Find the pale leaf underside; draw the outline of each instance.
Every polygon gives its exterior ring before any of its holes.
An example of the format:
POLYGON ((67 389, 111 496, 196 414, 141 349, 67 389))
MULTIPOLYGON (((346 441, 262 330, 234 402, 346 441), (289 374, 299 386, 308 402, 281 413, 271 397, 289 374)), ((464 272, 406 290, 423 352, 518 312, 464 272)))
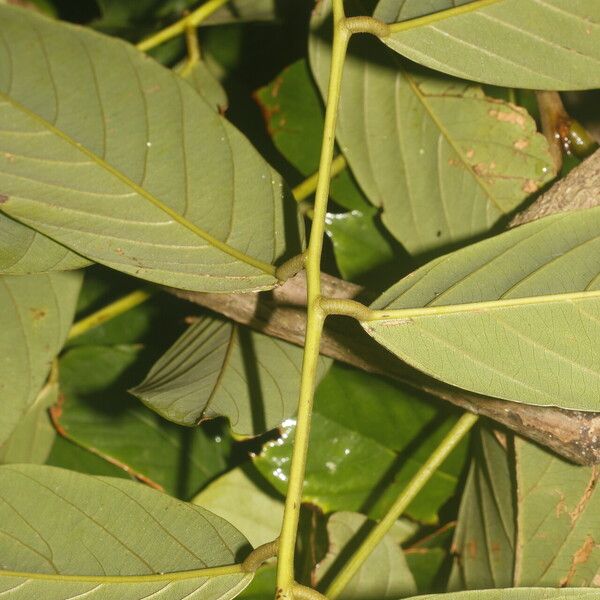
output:
MULTIPOLYGON (((392 49, 418 63, 457 77, 507 87, 559 90, 590 89, 600 87, 600 8, 596 0, 477 0, 471 2, 460 2, 460 15, 453 11, 425 16, 408 27, 403 18, 416 16, 408 11, 403 14, 405 0, 380 0, 374 16, 389 23, 401 21, 392 34, 382 39, 392 49)), ((448 0, 441 0, 433 7, 448 8, 448 0)))
MULTIPOLYGON (((554 171, 546 140, 536 132, 535 122, 523 109, 509 103, 486 97, 480 87, 423 70, 400 60, 375 40, 362 37, 351 44, 344 70, 337 135, 341 147, 359 183, 373 204, 383 209, 382 218, 388 229, 413 255, 465 240, 488 231, 502 216, 512 211, 553 176, 554 171)), ((328 14, 328 3, 323 1, 315 12, 310 47, 311 65, 321 91, 325 96, 331 53, 330 43, 323 37, 323 25, 328 14)))
POLYGON ((246 544, 245 538, 227 522, 205 510, 176 500, 140 484, 109 478, 87 476, 56 468, 20 465, 0 467, 0 553, 2 557, 0 575, 0 592, 17 599, 40 597, 64 600, 79 597, 98 599, 141 600, 148 597, 170 600, 222 600, 234 598, 252 579, 252 575, 242 572, 235 565, 237 554, 246 544))
POLYGON ((596 208, 543 219, 434 260, 393 286, 374 303, 373 308, 385 310, 374 320, 364 321, 363 326, 378 341, 407 362, 442 381, 483 394, 520 402, 591 411, 599 409, 600 381, 600 209, 596 208))
MULTIPOLYGON (((274 427, 295 413, 300 381, 302 349, 289 343, 241 328, 231 323, 206 317, 186 330, 184 334, 153 367, 143 382, 131 391, 151 408, 168 419, 180 424, 190 426, 198 424, 201 420, 223 415, 229 419, 233 431, 242 435, 256 435, 274 427)), ((320 359, 320 375, 329 363, 329 359, 320 359)))
POLYGON ((91 260, 137 276, 171 286, 208 291, 243 291, 272 287, 276 282, 272 264, 288 250, 284 237, 283 203, 288 195, 279 176, 261 159, 245 138, 175 74, 142 55, 128 44, 84 29, 54 22, 5 5, 0 6, 0 189, 0 210, 91 260))
POLYGON ((51 273, 27 276, 0 276, 0 374, 0 456, 4 452, 3 444, 7 442, 37 397, 44 383, 52 361, 61 348, 71 325, 82 279, 80 273, 51 273))

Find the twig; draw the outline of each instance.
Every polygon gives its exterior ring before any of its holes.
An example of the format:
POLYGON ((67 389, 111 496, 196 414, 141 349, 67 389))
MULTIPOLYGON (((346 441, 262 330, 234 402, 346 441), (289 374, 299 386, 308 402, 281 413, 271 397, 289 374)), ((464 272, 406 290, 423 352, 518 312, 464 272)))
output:
MULTIPOLYGON (((477 414, 488 417, 523 436, 547 446, 559 454, 579 464, 600 464, 600 414, 529 405, 486 397, 444 384, 413 369, 388 352, 364 333, 358 324, 347 319, 331 318, 323 334, 321 353, 366 371, 385 375, 431 394, 477 414)), ((304 273, 300 273, 283 285, 267 293, 243 294, 208 294, 169 289, 175 295, 210 309, 235 321, 267 334, 299 345, 303 345, 306 326, 306 282, 304 273)), ((510 223, 512 227, 552 214, 600 205, 600 151, 598 151, 542 196, 528 209, 521 213, 510 223)), ((373 299, 367 290, 323 273, 321 279, 322 295, 340 298, 358 298, 367 302, 373 299)))

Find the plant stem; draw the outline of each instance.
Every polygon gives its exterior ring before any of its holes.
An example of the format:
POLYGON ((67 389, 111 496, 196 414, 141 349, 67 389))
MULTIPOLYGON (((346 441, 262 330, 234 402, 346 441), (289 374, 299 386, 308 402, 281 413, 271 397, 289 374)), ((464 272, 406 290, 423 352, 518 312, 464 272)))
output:
POLYGON ((342 569, 332 582, 325 594, 329 600, 336 600, 365 561, 428 481, 441 464, 477 421, 478 416, 471 413, 465 413, 458 421, 400 494, 388 512, 369 534, 362 544, 346 563, 342 569))
POLYGON ((230 0, 209 0, 203 4, 188 15, 164 29, 138 43, 137 48, 142 51, 147 51, 185 32, 188 27, 196 27, 203 21, 230 0))
POLYGON ((105 322, 118 316, 130 310, 149 299, 154 293, 148 290, 137 290, 117 300, 73 324, 67 336, 68 341, 100 325, 105 322))
POLYGON ((273 557, 277 556, 279 544, 279 538, 270 542, 261 545, 254 549, 246 559, 242 562, 242 569, 246 572, 255 572, 264 562, 273 557))
POLYGON ((333 0, 334 32, 327 103, 319 169, 315 198, 314 220, 306 258, 307 290, 307 327, 294 446, 279 547, 277 578, 277 592, 279 600, 292 600, 302 594, 295 594, 294 557, 307 454, 316 375, 321 337, 325 315, 319 304, 321 290, 320 281, 320 267, 327 205, 335 140, 335 132, 344 61, 350 35, 344 24, 343 0, 333 0))
MULTIPOLYGON (((319 173, 318 171, 293 188, 292 192, 296 201, 299 203, 307 199, 310 195, 314 193, 317 187, 319 173)), ((346 159, 343 155, 339 155, 332 161, 331 168, 331 178, 333 178, 343 171, 347 165, 346 159)))
POLYGON ((185 62, 179 71, 180 75, 185 78, 191 73, 195 65, 201 61, 201 54, 196 25, 187 25, 185 31, 185 36, 187 56, 185 62))

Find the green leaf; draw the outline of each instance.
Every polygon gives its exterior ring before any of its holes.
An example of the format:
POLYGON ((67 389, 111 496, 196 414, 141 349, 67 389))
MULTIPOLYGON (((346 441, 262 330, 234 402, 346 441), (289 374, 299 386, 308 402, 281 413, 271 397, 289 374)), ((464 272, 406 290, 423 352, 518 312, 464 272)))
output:
MULTIPOLYGON (((282 71, 273 82, 257 91, 256 97, 262 109, 268 130, 276 147, 291 164, 305 177, 311 176, 318 170, 321 146, 321 139, 324 126, 324 112, 322 102, 305 60, 299 60, 282 71)), ((339 205, 349 210, 360 210, 368 208, 369 204, 347 169, 332 179, 330 195, 339 205)))
POLYGON ((71 270, 87 266, 90 261, 43 235, 0 213, 0 274, 17 274, 18 275, 40 273, 57 270, 71 270))
MULTIPOLYGON (((193 426, 204 420, 223 415, 229 419, 233 432, 242 435, 257 435, 276 426, 294 413, 297 404, 303 351, 298 347, 282 341, 218 319, 204 317, 188 329, 170 349, 157 361, 141 384, 130 391, 151 408, 166 418, 179 424, 193 426)), ((320 376, 331 362, 323 357, 320 362, 320 376)))
POLYGON ((273 592, 276 588, 276 566, 268 566, 264 567, 261 567, 256 573, 252 582, 238 597, 241 600, 272 600, 273 592))
MULTIPOLYGON (((311 429, 308 460, 304 485, 303 499, 321 508, 324 512, 343 511, 363 512, 374 518, 381 518, 392 503, 456 420, 442 409, 386 380, 335 364, 317 390, 311 429)), ((405 513, 412 518, 432 523, 436 522, 438 509, 454 494, 464 462, 467 447, 465 441, 434 475, 405 513)), ((255 464, 264 476, 282 493, 286 493, 295 421, 290 419, 281 429, 281 437, 265 445, 255 464)))
POLYGON ((277 5, 276 0, 232 0, 213 14, 203 22, 204 25, 213 25, 243 21, 269 21, 275 18, 277 11, 277 5))
POLYGON ((461 502, 453 545, 455 560, 449 586, 450 590, 512 587, 514 583, 515 553, 515 517, 513 472, 506 446, 506 437, 503 435, 504 446, 489 432, 482 430, 481 436, 476 437, 473 457, 461 502))
POLYGON ((90 475, 96 475, 132 479, 126 471, 109 462, 105 459, 81 447, 61 436, 56 436, 55 440, 48 458, 45 463, 50 466, 60 467, 64 469, 90 475))
POLYGON ((541 219, 432 261, 385 292, 374 304, 373 308, 382 309, 381 320, 364 321, 363 326, 376 340, 405 361, 436 378, 456 386, 486 395, 536 405, 550 405, 579 410, 598 410, 600 393, 600 208, 595 208, 541 219))
POLYGON ((452 586, 471 588, 517 586, 582 587, 599 585, 597 575, 600 569, 600 552, 598 544, 598 533, 600 525, 600 494, 597 487, 599 467, 585 467, 571 464, 536 445, 517 438, 507 451, 489 433, 483 439, 475 458, 462 502, 454 545, 457 555, 452 586))
POLYGON ((0 163, 0 210, 91 260, 161 284, 202 291, 245 291, 272 288, 276 283, 273 264, 286 252, 297 253, 285 240, 286 227, 297 232, 294 218, 285 222, 283 204, 289 195, 279 177, 261 158, 242 135, 175 74, 157 64, 123 42, 89 31, 41 18, 26 11, 4 6, 0 8, 0 124, 3 153, 0 163))
MULTIPOLYGON (((497 99, 486 97, 480 87, 429 72, 400 60, 373 39, 363 37, 351 44, 344 70, 337 131, 337 138, 357 180, 373 204, 383 209, 382 222, 411 254, 417 254, 466 240, 486 232, 505 215, 512 211, 553 176, 554 170, 546 139, 536 132, 536 124, 522 108, 497 99)), ((322 1, 313 16, 310 50, 311 65, 321 91, 325 97, 332 47, 321 31, 329 16, 330 1, 322 1)))
MULTIPOLYGON (((431 14, 411 23, 404 23, 382 41, 399 53, 428 67, 462 78, 508 87, 558 90, 595 88, 600 86, 600 15, 596 0, 479 0, 470 2, 460 2, 459 8, 443 13, 431 14)), ((387 22, 401 21, 413 15, 403 14, 404 0, 381 0, 373 16, 387 22)), ((431 9, 448 8, 447 0, 437 1, 431 9)))
MULTIPOLYGON (((400 547, 392 535, 388 533, 363 563, 342 593, 338 597, 342 600, 390 600, 416 593, 416 586, 400 547)), ((333 575, 339 571, 341 565, 358 546, 368 530, 365 526, 367 519, 363 515, 347 512, 339 512, 332 514, 328 521, 327 528, 329 536, 329 550, 325 558, 317 567, 317 575, 322 587, 331 581, 333 575)))
POLYGON ((420 593, 431 593, 442 590, 446 591, 447 577, 447 571, 446 567, 449 563, 452 537, 455 530, 455 522, 449 522, 433 533, 427 533, 423 538, 403 549, 405 558, 420 593))
POLYGON ((516 588, 511 589, 489 590, 483 590, 427 595, 420 595, 406 600, 569 600, 573 599, 578 600, 596 600, 598 597, 598 590, 587 588, 563 589, 539 588, 516 588))
POLYGON ((81 281, 81 273, 55 273, 44 275, 18 276, 0 276, 0 346, 0 400, 2 408, 2 418, 0 422, 0 452, 35 401, 43 386, 52 361, 61 348, 71 325, 81 281))
POLYGON ((56 432, 49 418, 48 409, 57 403, 59 395, 58 384, 50 382, 42 388, 34 402, 21 418, 18 424, 0 450, 0 463, 44 463, 48 458, 56 436, 56 432))
POLYGON ((227 95, 220 82, 211 72, 204 61, 195 62, 190 68, 185 60, 176 70, 181 76, 185 80, 201 95, 208 104, 220 114, 224 114, 228 106, 228 100, 227 95))
POLYGON ((3 558, 0 573, 0 591, 18 599, 41 597, 64 600, 82 596, 109 599, 141 599, 149 596, 171 600, 180 599, 224 600, 232 598, 250 582, 252 576, 233 565, 247 542, 241 534, 225 521, 198 507, 183 503, 142 485, 117 479, 87 476, 51 467, 22 465, 0 467, 0 554, 3 558))
POLYGON ((254 548, 277 538, 280 532, 284 506, 282 497, 273 491, 270 487, 255 470, 252 465, 248 464, 232 470, 218 478, 193 498, 192 503, 203 507, 226 520, 238 529, 250 542, 254 548), (240 497, 245 500, 240 503, 240 497))
POLYGON ((148 361, 142 348, 131 346, 103 347, 99 346, 85 346, 69 350, 59 362, 62 397, 60 411, 56 411, 55 421, 64 436, 153 486, 166 490, 169 494, 188 500, 208 481, 225 470, 229 444, 225 436, 211 435, 202 428, 192 430, 169 423, 147 409, 125 391, 147 367, 148 361))
POLYGON ((332 242, 336 262, 341 275, 345 280, 357 280, 375 269, 392 261, 394 257, 394 252, 390 241, 383 235, 378 226, 376 219, 377 211, 372 207, 365 207, 365 209, 339 214, 327 213, 325 229, 332 242))

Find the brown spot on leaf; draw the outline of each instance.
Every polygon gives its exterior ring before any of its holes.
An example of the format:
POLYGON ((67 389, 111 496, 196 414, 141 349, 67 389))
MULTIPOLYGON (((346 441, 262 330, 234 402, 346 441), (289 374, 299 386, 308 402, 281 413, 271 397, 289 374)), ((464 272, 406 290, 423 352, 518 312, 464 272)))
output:
POLYGON ((532 193, 536 192, 538 189, 538 185, 535 181, 531 179, 527 179, 523 185, 522 187, 523 191, 529 194, 532 193))
POLYGON ((277 77, 272 86, 270 92, 271 90, 271 95, 274 99, 275 98, 279 95, 280 89, 283 83, 284 82, 283 77, 277 77))
POLYGON ((477 542, 474 540, 469 540, 466 544, 465 548, 466 554, 467 554, 469 558, 474 559, 477 557, 477 542))
POLYGON ((16 160, 16 157, 12 154, 8 152, 4 152, 3 155, 4 157, 7 161, 12 163, 13 162, 16 160))
POLYGON ((494 109, 490 109, 488 112, 489 115, 494 118, 501 122, 506 122, 511 123, 517 125, 522 128, 525 127, 526 119, 523 113, 515 107, 514 109, 509 111, 505 111, 494 109))
POLYGON ((559 585, 561 587, 565 587, 569 585, 575 575, 578 566, 585 563, 589 558, 596 545, 594 539, 589 535, 587 535, 582 545, 575 553, 572 558, 571 565, 567 574, 560 580, 559 585))
POLYGON ((9 199, 8 195, 0 194, 0 204, 2 204, 8 201, 9 199))
POLYGON ((466 157, 470 159, 471 158, 473 157, 475 152, 474 151, 473 149, 468 149, 466 153, 465 152, 466 157))
POLYGON ((556 506, 555 513, 555 515, 558 519, 563 513, 567 512, 567 508, 564 496, 561 492, 559 500, 556 506))
POLYGON ((590 478, 582 495, 576 506, 574 508, 570 513, 571 522, 575 523, 582 514, 594 492, 596 486, 600 475, 599 467, 597 465, 592 468, 592 472, 590 478))
POLYGON ((47 310, 42 308, 31 308, 30 311, 33 320, 36 321, 43 319, 47 314, 47 310))
POLYGON ((530 142, 526 139, 520 139, 516 141, 515 141, 513 145, 514 148, 518 150, 522 150, 528 147, 529 143, 530 142))
POLYGON ((50 419, 52 423, 58 434, 63 437, 67 437, 67 433, 65 429, 60 422, 61 417, 63 412, 64 398, 64 394, 59 394, 56 404, 50 407, 49 412, 50 419))

